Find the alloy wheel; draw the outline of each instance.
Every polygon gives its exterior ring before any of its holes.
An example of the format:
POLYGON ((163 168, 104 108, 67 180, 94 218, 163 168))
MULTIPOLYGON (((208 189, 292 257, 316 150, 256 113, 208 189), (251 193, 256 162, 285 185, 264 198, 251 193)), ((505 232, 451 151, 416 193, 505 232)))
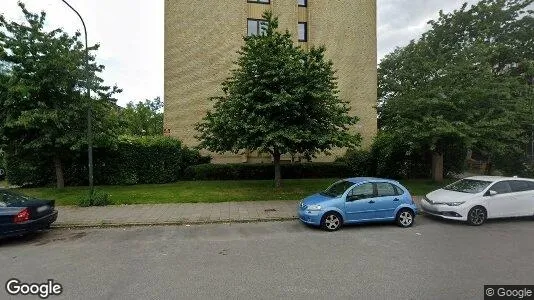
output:
POLYGON ((408 211, 403 211, 399 216, 399 222, 400 222, 402 226, 407 227, 411 225, 413 221, 413 217, 411 213, 408 211))
POLYGON ((332 231, 336 230, 340 227, 341 223, 341 221, 339 217, 335 214, 330 214, 326 216, 324 222, 324 227, 328 230, 332 231))
POLYGON ((479 225, 483 224, 486 218, 486 214, 484 209, 480 207, 475 207, 471 209, 469 213, 469 219, 471 224, 474 225, 479 225))

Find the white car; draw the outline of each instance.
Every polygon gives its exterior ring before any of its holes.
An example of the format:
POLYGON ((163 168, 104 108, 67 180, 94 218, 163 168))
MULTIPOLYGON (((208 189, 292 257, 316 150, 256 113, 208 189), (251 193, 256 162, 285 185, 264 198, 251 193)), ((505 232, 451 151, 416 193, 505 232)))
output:
POLYGON ((422 211, 428 214, 447 219, 466 221, 471 225, 482 225, 488 218, 499 218, 529 216, 534 216, 534 179, 529 179, 513 177, 481 176, 475 176, 462 179, 426 195, 421 202, 422 211))

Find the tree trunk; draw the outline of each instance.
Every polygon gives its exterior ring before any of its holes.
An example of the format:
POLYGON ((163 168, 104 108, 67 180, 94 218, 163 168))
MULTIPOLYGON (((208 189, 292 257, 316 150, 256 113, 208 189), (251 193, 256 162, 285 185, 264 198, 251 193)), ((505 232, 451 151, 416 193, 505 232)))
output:
POLYGON ((280 163, 280 159, 281 155, 279 151, 275 148, 273 152, 273 156, 275 172, 275 188, 279 188, 281 185, 281 176, 280 163))
POLYGON ((443 182, 443 154, 438 152, 433 152, 432 155, 432 179, 436 182, 443 182))
POLYGON ((61 159, 59 156, 54 156, 54 161, 56 177, 57 187, 59 189, 64 188, 64 178, 63 167, 61 159))

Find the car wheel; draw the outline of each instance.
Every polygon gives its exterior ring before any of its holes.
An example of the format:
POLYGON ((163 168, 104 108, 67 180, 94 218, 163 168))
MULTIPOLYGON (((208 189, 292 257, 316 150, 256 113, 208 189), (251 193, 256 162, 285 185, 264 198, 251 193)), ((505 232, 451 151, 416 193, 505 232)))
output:
POLYGON ((323 217, 321 223, 321 227, 326 230, 329 231, 335 231, 339 229, 342 225, 342 221, 343 222, 342 218, 338 213, 334 212, 327 212, 323 217))
POLYGON ((402 209, 397 213, 396 220, 397 225, 398 225, 405 228, 407 227, 411 227, 413 225, 415 217, 413 211, 405 208, 406 209, 402 209))
POLYGON ((467 221, 469 225, 475 226, 479 226, 483 224, 486 221, 487 217, 487 213, 484 207, 480 206, 475 206, 469 210, 468 215, 467 221))

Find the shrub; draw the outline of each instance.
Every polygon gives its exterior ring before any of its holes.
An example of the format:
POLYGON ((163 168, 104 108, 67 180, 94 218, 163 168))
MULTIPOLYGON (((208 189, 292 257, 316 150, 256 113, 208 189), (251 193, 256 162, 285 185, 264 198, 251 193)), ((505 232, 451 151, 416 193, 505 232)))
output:
MULTIPOLYGON (((212 158, 201 156, 198 151, 187 148, 179 141, 170 137, 158 136, 156 137, 122 137, 113 145, 94 148, 94 184, 99 185, 125 185, 163 183, 174 182, 182 178, 185 170, 189 166, 209 162, 212 158)), ((11 183, 21 185, 25 184, 36 186, 52 185, 56 182, 52 160, 37 154, 23 155, 15 153, 8 157, 8 178, 11 183)), ((88 184, 88 167, 86 148, 73 152, 63 160, 65 184, 72 186, 88 184)))
POLYGON ((369 150, 349 149, 346 153, 344 157, 338 159, 338 162, 342 162, 346 164, 349 169, 350 169, 352 176, 375 176, 374 171, 371 167, 371 154, 369 150))
POLYGON ((0 181, 4 180, 6 175, 5 172, 5 164, 4 153, 1 149, 0 151, 0 181))
POLYGON ((18 152, 14 153, 5 152, 5 158, 6 180, 12 184, 22 186, 44 186, 54 181, 54 172, 52 163, 47 164, 48 160, 44 159, 35 153, 18 152))
POLYGON ((92 202, 88 194, 85 195, 80 197, 78 201, 78 205, 82 207, 97 206, 105 206, 113 204, 111 200, 110 199, 110 195, 107 193, 100 191, 95 190, 93 193, 92 202))
MULTIPOLYGON (((421 145, 405 139, 401 136, 386 132, 380 132, 375 139, 371 148, 370 155, 370 172, 379 177, 396 178, 429 178, 431 174, 432 157, 430 151, 421 145)), ((444 162, 444 174, 458 173, 462 172, 465 166, 465 160, 467 152, 467 148, 465 144, 450 144, 445 147, 444 162)))
MULTIPOLYGON (((185 172, 184 179, 195 180, 268 180, 274 178, 274 164, 244 164, 203 164, 188 167, 185 172)), ((281 170, 282 178, 288 179, 311 178, 333 178, 350 177, 352 173, 345 163, 338 162, 332 163, 301 163, 281 164, 281 170)))

